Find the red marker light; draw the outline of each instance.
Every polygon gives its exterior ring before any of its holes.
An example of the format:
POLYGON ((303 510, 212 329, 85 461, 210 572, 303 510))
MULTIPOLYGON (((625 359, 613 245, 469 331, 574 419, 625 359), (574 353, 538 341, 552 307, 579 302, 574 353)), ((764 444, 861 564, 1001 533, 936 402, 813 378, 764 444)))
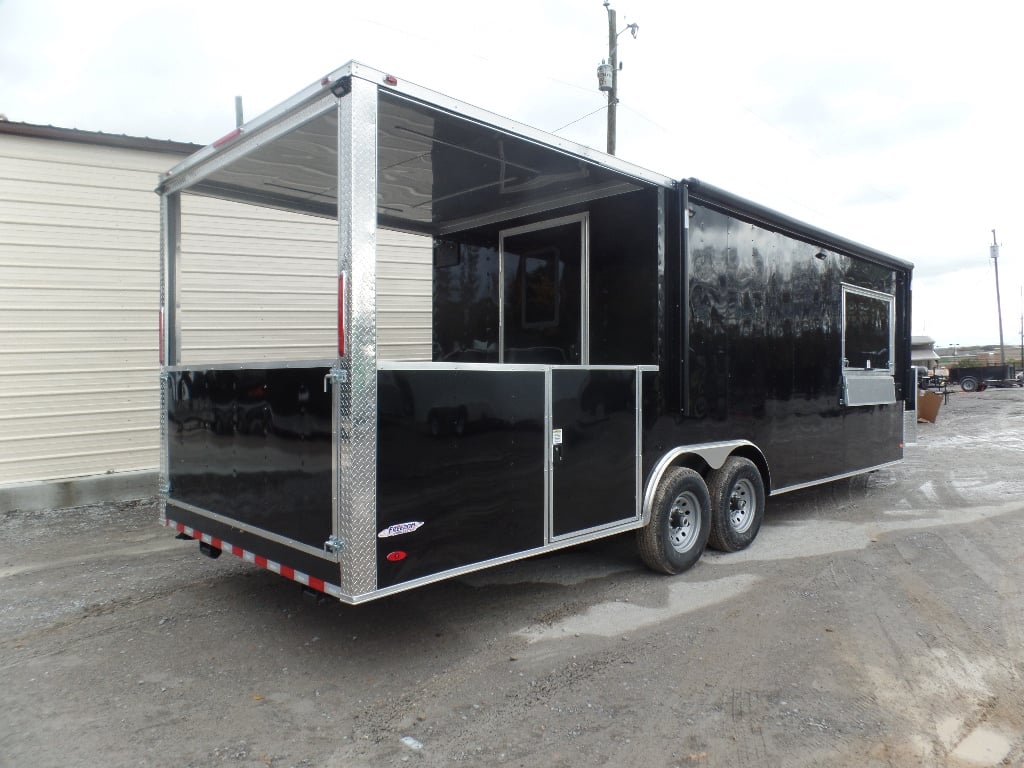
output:
POLYGON ((238 137, 242 131, 240 127, 239 127, 212 143, 214 147, 218 148, 238 137))
POLYGON ((384 79, 384 83, 390 86, 397 86, 398 82, 397 78, 391 75, 385 75, 384 79))
POLYGON ((337 348, 339 357, 344 357, 346 349, 346 297, 345 293, 346 285, 346 276, 343 272, 338 278, 337 315, 337 348))
POLYGON ((398 550, 400 551, 392 551, 386 555, 386 559, 391 562, 399 562, 407 558, 407 552, 398 550))

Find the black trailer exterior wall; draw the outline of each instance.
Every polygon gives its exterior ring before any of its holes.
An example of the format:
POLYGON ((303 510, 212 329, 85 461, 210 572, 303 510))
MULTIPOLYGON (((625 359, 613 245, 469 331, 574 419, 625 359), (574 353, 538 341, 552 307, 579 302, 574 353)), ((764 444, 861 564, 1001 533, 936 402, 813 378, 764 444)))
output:
POLYGON ((684 343, 670 353, 682 361, 678 403, 667 410, 683 415, 678 429, 669 429, 645 454, 663 454, 675 445, 746 439, 764 453, 772 494, 855 473, 901 458, 904 401, 915 390, 909 379, 909 273, 905 265, 885 255, 816 230, 693 180, 682 185, 687 212, 682 269, 678 277, 684 343))
POLYGON ((655 570, 676 573, 694 564, 707 543, 727 551, 748 546, 757 534, 766 496, 878 468, 901 458, 905 414, 915 395, 909 360, 910 265, 694 180, 677 181, 497 117, 352 62, 174 169, 161 180, 163 227, 162 339, 163 455, 161 478, 165 524, 202 541, 207 553, 230 552, 352 604, 466 572, 605 536, 636 530, 641 556, 655 570), (196 193, 252 207, 282 209, 336 222, 339 246, 336 276, 329 279, 339 312, 325 352, 312 359, 205 362, 190 357, 181 265, 193 240, 187 202, 196 193), (381 306, 394 299, 380 289, 375 237, 378 227, 422 235, 432 243, 428 360, 386 356, 378 342, 381 306))

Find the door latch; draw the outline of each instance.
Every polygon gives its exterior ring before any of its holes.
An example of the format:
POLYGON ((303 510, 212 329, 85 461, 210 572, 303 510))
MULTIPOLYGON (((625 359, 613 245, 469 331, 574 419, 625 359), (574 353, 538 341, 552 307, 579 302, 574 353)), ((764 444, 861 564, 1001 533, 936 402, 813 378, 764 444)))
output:
POLYGON ((324 375, 323 386, 323 392, 328 392, 329 383, 346 383, 348 380, 348 373, 347 369, 339 368, 332 368, 329 372, 324 375))
POLYGON ((552 431, 552 455, 554 463, 560 463, 564 460, 564 456, 563 452, 564 448, 563 441, 563 430, 559 428, 552 431))
POLYGON ((323 547, 324 551, 329 554, 339 554, 343 548, 343 542, 337 535, 332 535, 324 542, 323 547))

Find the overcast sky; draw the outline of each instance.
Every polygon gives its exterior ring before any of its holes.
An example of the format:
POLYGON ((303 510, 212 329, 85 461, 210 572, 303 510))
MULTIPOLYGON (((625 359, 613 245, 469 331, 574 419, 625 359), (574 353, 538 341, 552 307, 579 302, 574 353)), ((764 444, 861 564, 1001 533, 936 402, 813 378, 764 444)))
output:
MULTIPOLYGON (((1019 350, 1024 276, 1024 150, 1020 149, 1024 122, 1024 2, 862 1, 854 3, 729 0, 615 0, 620 29, 635 21, 640 33, 620 36, 619 157, 675 178, 696 177, 806 221, 915 263, 913 333, 931 335, 939 345, 998 342, 995 279, 989 251, 994 228, 1001 246, 999 265, 1005 341, 1019 350)), ((601 0, 523 0, 519 2, 348 1, 280 3, 140 0, 0 0, 0 113, 15 121, 208 144, 234 127, 234 96, 242 95, 247 119, 258 115, 352 59, 545 130, 577 142, 604 149, 604 95, 597 91, 596 67, 607 53, 607 16, 601 0)))

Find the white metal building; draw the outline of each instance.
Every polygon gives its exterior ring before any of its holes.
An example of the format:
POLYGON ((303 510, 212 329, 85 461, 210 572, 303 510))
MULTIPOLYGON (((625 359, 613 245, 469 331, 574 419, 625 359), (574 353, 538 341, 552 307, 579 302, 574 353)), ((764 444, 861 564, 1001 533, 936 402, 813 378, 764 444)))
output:
MULTIPOLYGON (((0 512, 13 508, 61 506, 115 498, 143 497, 154 493, 158 450, 159 205, 154 189, 159 175, 199 147, 188 144, 0 121, 0 512)), ((193 361, 233 359, 225 350, 239 349, 238 359, 294 357, 298 347, 302 357, 332 356, 335 343, 337 241, 334 221, 274 212, 255 220, 244 206, 224 212, 225 202, 191 197, 196 228, 183 236, 182 278, 204 306, 189 309, 181 338, 193 361)), ((422 237, 380 232, 377 291, 394 310, 380 322, 379 339, 390 357, 430 359, 430 270, 430 243, 422 237)))

